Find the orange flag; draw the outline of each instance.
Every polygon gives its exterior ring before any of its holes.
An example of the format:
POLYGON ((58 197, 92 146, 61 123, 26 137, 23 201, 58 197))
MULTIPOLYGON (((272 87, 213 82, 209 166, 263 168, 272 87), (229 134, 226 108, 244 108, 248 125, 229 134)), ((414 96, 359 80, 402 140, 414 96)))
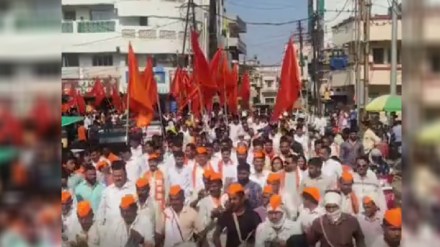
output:
POLYGON ((92 94, 95 98, 95 105, 96 107, 100 106, 103 100, 105 99, 106 95, 104 87, 100 79, 98 78, 97 78, 91 91, 92 94))
POLYGON ((153 62, 151 57, 150 56, 147 60, 147 64, 145 69, 144 72, 144 77, 147 89, 148 95, 148 99, 150 102, 152 108, 158 103, 157 100, 158 96, 157 85, 154 75, 153 66, 153 62))
POLYGON ((291 109, 299 96, 300 84, 298 64, 296 57, 292 40, 289 40, 283 61, 281 72, 280 87, 279 87, 273 112, 271 120, 273 121, 277 121, 279 116, 286 110, 291 109))
POLYGON ((145 84, 141 77, 137 60, 130 42, 129 47, 128 59, 129 81, 128 85, 129 97, 129 104, 130 110, 136 113, 140 113, 141 109, 145 109, 152 108, 146 96, 147 94, 147 89, 145 84))

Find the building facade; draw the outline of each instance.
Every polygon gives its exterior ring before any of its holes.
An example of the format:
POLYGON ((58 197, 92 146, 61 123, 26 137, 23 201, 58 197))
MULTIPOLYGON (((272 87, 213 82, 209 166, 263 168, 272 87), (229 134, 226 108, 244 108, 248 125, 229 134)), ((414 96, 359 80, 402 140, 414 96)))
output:
MULTIPOLYGON (((333 93, 346 96, 347 103, 353 103, 355 96, 355 67, 354 58, 356 53, 355 24, 354 18, 349 18, 333 27, 333 42, 338 49, 334 49, 341 53, 337 56, 331 56, 327 57, 330 63, 338 65, 336 66, 331 66, 329 76, 328 85, 326 85, 333 93), (343 59, 337 63, 335 61, 336 58, 343 59)), ((390 93, 391 59, 391 16, 387 15, 376 15, 371 17, 370 34, 370 44, 369 68, 368 99, 370 100, 381 95, 390 93)), ((402 31, 401 33, 401 22, 399 19, 398 24, 398 50, 397 93, 401 94, 402 79, 401 60, 400 56, 402 31)), ((364 66, 362 62, 360 66, 360 77, 361 83, 364 79, 364 66)), ((361 61, 364 61, 364 57, 360 54, 361 61)), ((361 40, 363 39, 363 35, 361 35, 361 40)))
MULTIPOLYGON (((62 77, 64 82, 69 83, 74 82, 80 85, 80 88, 87 91, 93 84, 96 77, 103 78, 113 83, 118 83, 121 92, 125 92, 127 88, 128 76, 127 55, 130 42, 137 56, 140 70, 144 69, 148 57, 152 57, 154 62, 154 68, 159 94, 168 94, 171 81, 175 70, 178 65, 182 65, 182 54, 187 55, 191 53, 191 45, 189 41, 189 32, 186 37, 185 47, 184 51, 185 25, 187 9, 187 1, 181 0, 139 0, 135 1, 125 0, 62 0, 62 7, 63 20, 62 25, 62 77)), ((200 34, 199 42, 206 55, 209 47, 208 46, 209 0, 195 0, 195 22, 200 34)), ((217 36, 219 43, 223 40, 221 31, 223 26, 223 21, 221 17, 224 13, 223 2, 217 1, 218 32, 217 36)), ((188 64, 188 56, 185 57, 184 65, 188 64)), ((191 24, 192 18, 192 13, 189 19, 191 24)))

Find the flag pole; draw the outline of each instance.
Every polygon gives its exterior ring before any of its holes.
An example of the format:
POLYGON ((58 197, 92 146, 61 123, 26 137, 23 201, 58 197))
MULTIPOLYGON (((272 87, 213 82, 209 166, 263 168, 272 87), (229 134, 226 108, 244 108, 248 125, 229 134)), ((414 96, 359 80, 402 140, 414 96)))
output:
POLYGON ((129 136, 128 138, 129 132, 129 118, 130 112, 129 108, 130 110, 129 89, 129 82, 128 84, 126 94, 127 97, 126 102, 127 109, 126 110, 127 114, 126 119, 126 144, 129 145, 129 136))
POLYGON ((159 120, 162 127, 162 136, 165 141, 165 127, 162 120, 163 120, 163 118, 161 106, 159 94, 157 92, 156 96, 157 100, 157 104, 159 115, 159 120))

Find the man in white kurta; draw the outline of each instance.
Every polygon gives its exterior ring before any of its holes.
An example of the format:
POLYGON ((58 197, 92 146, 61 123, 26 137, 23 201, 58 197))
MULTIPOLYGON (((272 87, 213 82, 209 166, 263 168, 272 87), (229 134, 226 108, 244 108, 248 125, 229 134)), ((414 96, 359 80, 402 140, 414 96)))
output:
POLYGON ((201 200, 198 204, 198 215, 201 219, 203 224, 203 228, 206 233, 206 240, 209 246, 214 247, 213 236, 214 230, 215 232, 215 227, 218 217, 225 209, 225 205, 228 199, 227 193, 222 196, 222 184, 221 175, 218 173, 214 173, 210 176, 209 183, 209 195, 201 200))
POLYGON ((178 152, 174 152, 174 158, 175 164, 172 165, 172 166, 167 169, 167 177, 168 189, 173 183, 173 185, 177 184, 181 186, 185 193, 185 198, 189 199, 192 193, 191 178, 191 169, 187 166, 184 165, 185 157, 184 158, 184 153, 181 151, 176 151, 178 152))
POLYGON ((120 217, 108 219, 103 228, 107 234, 100 240, 101 246, 126 246, 129 241, 134 246, 139 246, 140 244, 145 247, 153 247, 155 242, 154 239, 154 231, 153 227, 154 225, 150 217, 142 214, 138 214, 138 206, 134 194, 130 194, 123 197, 118 205, 120 209, 120 217))
POLYGON ((261 189, 262 188, 266 185, 266 181, 268 176, 270 173, 270 171, 264 169, 265 161, 265 154, 261 151, 259 152, 255 152, 253 156, 253 169, 251 169, 250 179, 260 185, 261 189))
POLYGON ((283 199, 278 195, 273 195, 270 200, 267 210, 268 212, 268 216, 267 220, 260 224, 257 228, 255 238, 255 246, 266 246, 270 243, 280 244, 282 246, 286 246, 286 241, 293 235, 299 235, 303 233, 300 226, 299 222, 295 222, 290 220, 286 218, 284 211, 282 208, 282 203, 283 199))
POLYGON ((303 204, 301 205, 298 220, 300 222, 302 230, 306 233, 308 232, 314 220, 325 214, 325 209, 318 204, 321 200, 320 190, 315 187, 308 187, 303 190, 302 197, 303 204))
POLYGON ((116 161, 112 163, 112 170, 113 184, 104 189, 98 212, 97 213, 97 219, 100 224, 104 224, 106 220, 117 218, 121 218, 119 204, 122 198, 123 197, 128 194, 136 194, 135 184, 131 181, 128 181, 125 169, 125 161, 116 161))
POLYGON ((193 208, 184 205, 185 198, 184 197, 184 193, 182 189, 179 185, 174 185, 170 188, 169 197, 169 205, 164 211, 164 226, 161 230, 161 234, 164 235, 164 246, 173 246, 186 243, 192 241, 193 235, 198 233, 202 231, 203 227, 202 222, 198 214, 193 208))

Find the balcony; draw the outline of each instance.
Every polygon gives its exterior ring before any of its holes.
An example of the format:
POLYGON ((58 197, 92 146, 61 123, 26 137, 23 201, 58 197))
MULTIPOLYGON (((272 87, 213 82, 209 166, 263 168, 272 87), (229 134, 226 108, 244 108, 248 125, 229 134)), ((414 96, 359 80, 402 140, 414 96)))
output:
MULTIPOLYGON (((369 78, 370 80, 369 85, 374 86, 385 86, 390 84, 390 80, 391 72, 389 65, 374 65, 370 67, 370 74, 369 78)), ((332 87, 339 87, 350 86, 355 85, 355 74, 353 68, 348 68, 345 70, 337 71, 333 71, 330 81, 332 87)), ((397 74, 397 85, 402 85, 402 71, 398 69, 397 74)), ((363 80, 363 66, 361 66, 361 80, 363 80)))
POLYGON ((116 21, 108 20, 110 21, 79 21, 77 24, 77 32, 80 33, 100 33, 115 32, 116 30, 116 21))
POLYGON ((227 41, 228 47, 237 49, 239 53, 244 54, 248 53, 247 52, 247 47, 245 43, 238 37, 238 38, 231 37, 227 39, 227 41))

